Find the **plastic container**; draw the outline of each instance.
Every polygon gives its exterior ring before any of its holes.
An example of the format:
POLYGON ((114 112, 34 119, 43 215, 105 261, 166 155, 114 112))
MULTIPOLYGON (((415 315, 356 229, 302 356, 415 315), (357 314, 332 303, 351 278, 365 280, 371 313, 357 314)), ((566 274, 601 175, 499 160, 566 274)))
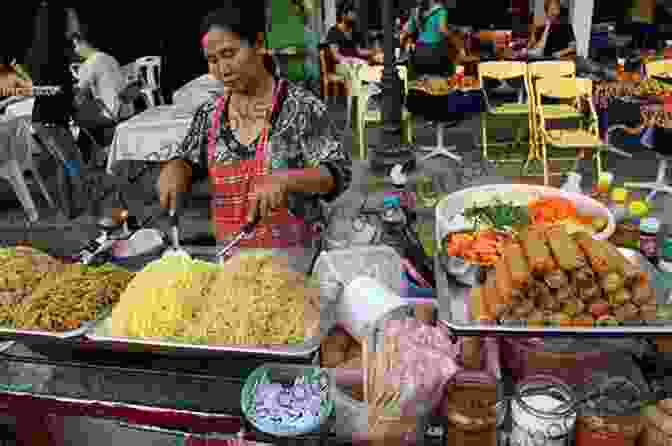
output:
POLYGON ((388 246, 371 246, 355 247, 347 249, 338 249, 322 253, 318 258, 315 265, 314 271, 320 281, 331 281, 340 282, 346 288, 356 277, 365 275, 375 279, 389 288, 394 292, 401 295, 403 291, 402 281, 403 267, 402 259, 394 249, 388 246))
POLYGON ((502 338, 502 356, 503 366, 511 370, 515 380, 521 380, 539 374, 551 376, 573 385, 581 385, 591 379, 593 370, 602 368, 609 360, 609 354, 603 351, 587 349, 583 351, 571 351, 579 345, 572 341, 563 343, 563 338, 539 340, 510 338, 502 338))
POLYGON ((335 420, 332 429, 337 438, 345 440, 350 440, 354 437, 359 436, 365 436, 368 429, 368 407, 365 402, 356 400, 348 393, 347 388, 351 383, 345 383, 338 380, 337 370, 331 370, 330 373, 331 378, 330 397, 334 402, 335 408, 335 420))
POLYGON ((664 240, 661 252, 661 257, 660 261, 658 265, 659 269, 665 273, 672 273, 672 233, 664 240))
POLYGON ((359 276, 352 281, 345 288, 336 310, 338 323, 352 336, 357 339, 369 336, 378 323, 396 315, 402 316, 410 313, 409 303, 380 282, 367 276, 359 276))
POLYGON ((327 422, 334 410, 335 404, 331 398, 329 390, 331 386, 329 374, 326 370, 317 367, 301 366, 289 364, 264 364, 256 369, 248 376, 241 393, 241 408, 246 418, 256 429, 267 434, 278 436, 289 437, 307 434, 316 431, 327 422), (272 422, 269 418, 260 418, 256 416, 256 388, 258 384, 278 383, 288 385, 294 384, 299 377, 303 379, 305 383, 319 385, 322 393, 320 413, 319 417, 315 419, 308 417, 301 419, 297 422, 287 423, 272 422))
POLYGON ((654 265, 657 265, 658 251, 658 235, 660 228, 660 223, 658 219, 654 217, 649 217, 640 221, 640 250, 645 257, 654 265))

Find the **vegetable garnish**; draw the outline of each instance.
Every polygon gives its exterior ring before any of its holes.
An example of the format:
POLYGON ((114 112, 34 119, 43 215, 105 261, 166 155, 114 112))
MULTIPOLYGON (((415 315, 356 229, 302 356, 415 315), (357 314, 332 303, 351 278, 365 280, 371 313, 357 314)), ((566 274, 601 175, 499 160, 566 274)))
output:
POLYGON ((527 207, 521 206, 517 206, 512 203, 506 203, 496 198, 494 204, 485 206, 474 206, 464 211, 464 216, 474 221, 476 231, 480 226, 486 225, 499 230, 510 230, 519 227, 528 225, 530 222, 530 218, 527 207))

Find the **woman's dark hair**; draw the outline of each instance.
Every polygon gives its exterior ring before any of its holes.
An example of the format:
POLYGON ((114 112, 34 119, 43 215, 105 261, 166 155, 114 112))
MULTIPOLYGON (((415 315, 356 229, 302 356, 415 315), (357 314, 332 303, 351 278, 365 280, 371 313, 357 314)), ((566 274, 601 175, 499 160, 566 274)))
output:
MULTIPOLYGON (((239 36, 241 40, 246 41, 250 46, 254 46, 257 40, 259 33, 266 34, 266 6, 264 0, 231 0, 226 3, 226 6, 216 9, 207 14, 202 22, 200 35, 199 38, 205 34, 213 27, 220 27, 231 31, 239 36)), ((264 66, 271 74, 275 74, 276 68, 271 55, 264 55, 264 66)))
POLYGON ((355 9, 354 5, 351 1, 347 0, 345 0, 338 6, 336 17, 337 15, 337 20, 342 21, 342 18, 349 13, 355 11, 355 9))
POLYGON ((266 33, 266 13, 265 2, 258 0, 230 0, 224 3, 227 5, 214 10, 207 14, 202 22, 201 31, 201 36, 208 32, 212 27, 220 27, 231 31, 240 36, 241 39, 252 45, 256 44, 258 33, 266 33))

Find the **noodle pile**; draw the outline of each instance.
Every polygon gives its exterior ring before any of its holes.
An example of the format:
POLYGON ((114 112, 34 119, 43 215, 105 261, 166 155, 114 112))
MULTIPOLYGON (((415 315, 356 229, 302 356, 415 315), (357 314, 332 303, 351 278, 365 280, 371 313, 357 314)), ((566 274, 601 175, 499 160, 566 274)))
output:
POLYGON ((110 328, 113 336, 166 339, 198 344, 225 345, 275 345, 301 343, 319 324, 319 304, 313 303, 320 296, 307 286, 305 276, 292 271, 288 264, 270 256, 236 256, 221 267, 190 260, 180 260, 189 263, 179 270, 166 265, 179 261, 177 257, 160 260, 153 270, 146 270, 138 274, 122 297, 119 305, 114 309, 110 328))

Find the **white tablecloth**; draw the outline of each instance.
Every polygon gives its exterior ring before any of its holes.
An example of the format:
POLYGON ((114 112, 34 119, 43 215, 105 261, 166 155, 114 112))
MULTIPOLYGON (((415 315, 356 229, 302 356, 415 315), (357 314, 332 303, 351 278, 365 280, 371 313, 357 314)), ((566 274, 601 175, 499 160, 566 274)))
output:
POLYGON ((113 175, 119 174, 119 162, 124 161, 161 161, 170 159, 186 135, 194 114, 187 112, 179 106, 171 105, 165 105, 149 109, 118 125, 108 156, 107 171, 113 175))
POLYGON ((32 115, 33 107, 35 102, 35 98, 28 98, 26 99, 11 105, 6 108, 6 115, 9 117, 29 117, 32 115))

